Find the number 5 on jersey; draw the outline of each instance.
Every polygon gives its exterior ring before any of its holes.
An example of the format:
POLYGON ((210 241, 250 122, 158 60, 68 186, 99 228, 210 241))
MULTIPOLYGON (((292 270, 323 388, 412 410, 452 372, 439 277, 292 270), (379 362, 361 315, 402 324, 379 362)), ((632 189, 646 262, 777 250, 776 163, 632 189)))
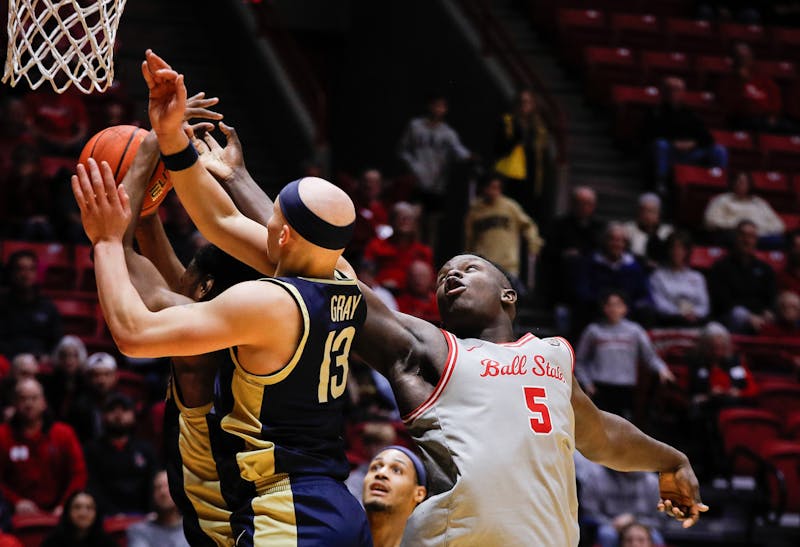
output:
POLYGON ((547 404, 547 397, 545 387, 539 387, 523 386, 526 405, 530 412, 535 415, 529 419, 529 424, 532 431, 537 434, 549 434, 552 430, 551 418, 547 404))
POLYGON ((339 332, 335 331, 329 332, 325 346, 323 359, 320 370, 320 380, 318 390, 318 399, 320 403, 327 403, 331 399, 336 399, 344 393, 346 387, 348 372, 349 354, 356 329, 352 325, 339 332), (332 360, 335 364, 333 371, 331 369, 332 360))

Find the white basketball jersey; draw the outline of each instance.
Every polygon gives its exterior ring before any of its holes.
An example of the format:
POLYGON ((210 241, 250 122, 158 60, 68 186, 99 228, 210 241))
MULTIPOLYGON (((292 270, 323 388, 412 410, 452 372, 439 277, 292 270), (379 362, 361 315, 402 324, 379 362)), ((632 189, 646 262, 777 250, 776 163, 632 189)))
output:
POLYGON ((561 547, 578 545, 576 480, 573 460, 574 442, 574 416, 570 402, 574 354, 568 342, 562 338, 539 339, 528 333, 515 343, 497 344, 475 339, 459 339, 443 330, 449 346, 448 361, 438 384, 429 398, 404 419, 420 450, 429 476, 429 497, 415 509, 407 524, 403 546, 514 546, 561 547))

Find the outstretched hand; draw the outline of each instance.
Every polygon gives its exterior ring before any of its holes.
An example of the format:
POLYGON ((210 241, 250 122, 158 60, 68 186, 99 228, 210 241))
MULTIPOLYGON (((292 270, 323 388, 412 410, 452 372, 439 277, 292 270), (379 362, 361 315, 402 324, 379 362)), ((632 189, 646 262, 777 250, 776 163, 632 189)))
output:
POLYGON ((220 182, 227 182, 233 179, 237 171, 245 170, 242 148, 236 130, 232 127, 220 122, 219 127, 226 138, 226 145, 224 149, 209 132, 196 132, 193 142, 200 155, 200 160, 204 167, 220 182))
POLYGON ((165 61, 150 50, 146 50, 146 60, 142 64, 142 72, 149 90, 149 104, 148 109, 151 125, 161 140, 162 136, 172 137, 181 135, 182 127, 185 115, 187 99, 187 92, 183 76, 172 69, 165 61))
POLYGON ((663 472, 659 474, 660 501, 658 505, 658 510, 683 523, 683 527, 687 528, 695 524, 700 517, 700 513, 708 511, 709 507, 701 502, 698 481, 688 461, 672 472, 663 472))
POLYGON ((205 92, 201 91, 186 100, 186 106, 184 114, 184 121, 188 122, 195 119, 219 120, 223 119, 223 114, 209 109, 211 107, 217 105, 220 99, 216 97, 208 98, 205 97, 205 92))
POLYGON ((110 167, 104 160, 99 166, 94 159, 88 158, 88 172, 82 163, 77 166, 77 175, 72 176, 72 190, 80 210, 81 218, 86 233, 93 245, 101 241, 121 241, 131 219, 131 212, 128 196, 123 185, 117 185, 110 167))

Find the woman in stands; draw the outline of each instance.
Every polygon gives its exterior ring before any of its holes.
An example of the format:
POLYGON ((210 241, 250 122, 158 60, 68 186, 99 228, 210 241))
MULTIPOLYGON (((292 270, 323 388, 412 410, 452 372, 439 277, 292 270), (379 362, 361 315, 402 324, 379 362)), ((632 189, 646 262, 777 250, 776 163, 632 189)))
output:
POLYGON ((116 543, 103 529, 103 519, 98 510, 93 496, 85 490, 81 490, 70 496, 65 504, 64 509, 58 524, 53 532, 42 542, 42 547, 116 547, 116 543))

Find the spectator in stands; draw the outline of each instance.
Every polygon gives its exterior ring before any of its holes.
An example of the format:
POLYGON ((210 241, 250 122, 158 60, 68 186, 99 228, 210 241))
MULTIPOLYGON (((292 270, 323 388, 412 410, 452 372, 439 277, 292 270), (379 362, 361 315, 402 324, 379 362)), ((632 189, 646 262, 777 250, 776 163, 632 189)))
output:
POLYGON ((786 338, 791 338, 800 342, 800 296, 796 293, 788 291, 784 291, 778 295, 774 320, 766 324, 760 332, 762 336, 786 338))
POLYGON ((407 520, 416 506, 424 500, 427 494, 426 484, 427 474, 420 458, 409 449, 398 445, 383 448, 370 462, 368 472, 363 481, 363 499, 375 547, 394 547, 400 545, 407 520))
POLYGON ((730 326, 731 330, 737 333, 758 333, 771 318, 771 309, 775 301, 776 291, 775 274, 770 266, 756 257, 757 230, 755 224, 745 219, 737 225, 735 241, 728 255, 715 262, 708 275, 708 283, 714 315, 730 326))
POLYGON ((623 225, 625 229, 630 251, 648 270, 652 270, 666 258, 665 240, 673 232, 673 227, 669 224, 661 222, 661 199, 655 193, 645 193, 639 197, 636 219, 628 222, 623 225))
POLYGON ((357 214, 354 235, 347 250, 349 261, 357 263, 360 259, 366 245, 375 237, 389 229, 388 222, 389 222, 388 213, 381 199, 383 184, 382 174, 379 170, 371 168, 364 171, 357 184, 355 203, 357 214))
POLYGON ((0 352, 10 357, 23 352, 29 352, 39 356, 49 354, 61 335, 61 319, 57 310, 51 300, 41 294, 38 285, 38 256, 31 250, 20 250, 9 256, 7 263, 7 273, 9 277, 9 289, 4 293, 0 293, 0 352))
POLYGON ((397 302, 399 311, 425 320, 437 324, 440 320, 436 296, 434 291, 435 283, 435 274, 432 267, 429 263, 417 260, 410 265, 407 275, 406 289, 397 296, 397 302))
POLYGON ((495 135, 494 150, 496 160, 495 169, 508 180, 506 190, 509 196, 522 206, 527 213, 541 222, 549 221, 555 198, 555 188, 548 176, 548 156, 550 140, 546 124, 540 114, 533 91, 529 89, 523 89, 517 95, 513 112, 503 114, 498 124, 495 135))
POLYGON ((779 290, 791 291, 800 294, 800 231, 797 230, 787 235, 787 243, 785 251, 786 259, 786 265, 784 270, 777 273, 777 284, 779 290))
POLYGON ((723 80, 720 86, 720 101, 730 125, 737 129, 762 131, 773 133, 781 133, 791 131, 791 126, 782 116, 782 102, 780 88, 769 76, 759 74, 755 67, 753 53, 749 45, 739 42, 733 48, 733 73, 731 77, 723 80))
POLYGON ((650 115, 645 127, 648 132, 645 139, 653 145, 656 188, 663 196, 671 168, 675 163, 708 165, 725 168, 728 162, 728 153, 725 147, 714 143, 713 138, 703 122, 685 103, 685 82, 679 77, 666 77, 662 85, 662 102, 650 115))
POLYGON ((419 241, 419 208, 405 202, 398 202, 392 209, 391 219, 392 233, 390 237, 383 239, 376 237, 368 244, 364 252, 364 259, 373 262, 377 267, 376 281, 388 289, 395 291, 405 290, 407 273, 409 265, 416 260, 420 260, 433 266, 433 253, 431 247, 419 241))
POLYGON ((53 205, 51 197, 52 181, 43 175, 40 155, 34 146, 29 144, 20 144, 14 148, 11 158, 11 165, 1 184, 4 188, 3 196, 8 235, 16 239, 36 241, 50 241, 54 239, 54 230, 52 221, 53 205))
POLYGON ((621 543, 623 529, 635 523, 649 525, 654 545, 662 546, 665 542, 658 528, 664 524, 664 518, 653 510, 660 500, 658 476, 654 473, 644 472, 621 472, 613 470, 591 461, 575 452, 576 470, 580 469, 579 478, 580 482, 579 499, 583 514, 582 519, 584 524, 596 527, 596 545, 603 547, 618 547, 621 543))
POLYGON ((612 222, 605 229, 601 250, 584 257, 579 269, 575 288, 579 310, 592 310, 602 295, 609 290, 618 290, 626 295, 628 304, 634 316, 641 322, 649 322, 652 318, 652 301, 646 275, 643 269, 634 256, 626 251, 627 241, 624 227, 620 223, 612 222))
POLYGON ((691 236, 685 230, 671 233, 666 242, 666 261, 650 275, 650 286, 658 325, 694 326, 705 322, 710 312, 709 295, 704 275, 688 267, 692 246, 691 236))
POLYGON ((520 252, 524 238, 531 265, 545 243, 539 234, 538 226, 523 210, 519 203, 503 194, 503 179, 498 175, 492 175, 481 181, 479 198, 475 200, 468 211, 465 223, 466 241, 466 251, 479 255, 497 264, 517 279, 520 274, 520 252))
POLYGON ((704 214, 704 222, 707 229, 714 232, 715 238, 718 242, 729 242, 734 229, 742 220, 748 220, 755 225, 762 246, 773 247, 783 245, 783 233, 785 229, 783 221, 764 199, 752 193, 753 182, 749 173, 740 171, 731 181, 730 187, 732 191, 715 196, 709 201, 704 214))
POLYGON ((66 92, 59 94, 46 90, 32 92, 25 97, 27 109, 31 119, 32 132, 44 154, 53 155, 78 156, 88 136, 89 118, 81 93, 71 87, 66 92))
POLYGON ((44 540, 41 547, 117 547, 116 541, 104 531, 102 513, 91 493, 83 489, 74 493, 68 498, 58 524, 54 531, 44 540))
POLYGON ((620 538, 619 547, 655 547, 652 531, 647 526, 638 522, 632 522, 620 530, 619 534, 620 538))
POLYGON ((0 382, 0 403, 2 403, 2 421, 7 421, 13 416, 14 410, 16 385, 20 381, 27 378, 35 379, 39 373, 40 369, 39 362, 33 354, 27 353, 17 354, 12 360, 9 375, 0 382))
POLYGON ((73 427, 82 443, 86 443, 99 437, 102 433, 102 410, 110 397, 115 391, 118 377, 116 359, 108 353, 98 352, 89 356, 86 363, 86 377, 85 388, 77 394, 72 404, 67 411, 67 420, 73 427))
MULTIPOLYGON (((556 219, 548 232, 547 245, 544 249, 545 256, 543 260, 545 294, 551 295, 552 303, 556 305, 556 314, 565 318, 570 312, 562 305, 567 302, 574 304, 574 291, 572 285, 576 277, 582 255, 587 255, 595 248, 599 234, 604 231, 604 223, 595 216, 597 198, 594 190, 583 185, 573 188, 569 213, 556 219)), ((571 328, 566 321, 559 321, 559 329, 566 332, 571 328)))
POLYGON ((471 157, 470 151, 463 146, 457 133, 444 121, 449 107, 447 100, 443 95, 435 94, 428 99, 428 114, 424 117, 415 118, 410 121, 400 141, 400 158, 417 179, 418 185, 418 197, 426 211, 437 210, 441 207, 448 181, 449 167, 454 160, 465 160, 471 157))
POLYGON ((42 386, 34 378, 19 381, 16 387, 16 406, 14 416, 9 423, 0 424, 0 490, 5 498, 14 504, 16 513, 22 514, 49 512, 60 516, 65 501, 72 493, 85 487, 87 478, 86 467, 80 445, 71 427, 61 422, 56 422, 49 416, 42 386))
POLYGON ((438 224, 441 217, 451 170, 455 161, 464 161, 471 158, 471 153, 462 143, 457 133, 444 121, 449 107, 447 100, 442 94, 433 94, 428 101, 428 112, 427 116, 411 119, 401 139, 399 146, 399 157, 417 180, 413 201, 421 204, 425 212, 426 235, 432 246, 437 242, 438 224))
POLYGON ((127 547, 188 547, 189 545, 185 538, 182 526, 182 518, 169 492, 167 476, 166 471, 159 471, 153 480, 153 504, 156 515, 152 519, 132 525, 127 532, 127 547))
POLYGON ((99 439, 89 442, 85 448, 85 457, 89 471, 89 489, 95 496, 98 505, 107 515, 124 514, 145 514, 150 506, 152 481, 156 468, 156 460, 152 445, 133 436, 136 425, 135 403, 125 395, 116 392, 110 396, 103 409, 103 434, 99 439))
POLYGON ((582 334, 577 349, 575 359, 575 374, 587 393, 601 409, 631 419, 633 406, 634 392, 637 382, 637 369, 640 361, 653 371, 657 373, 661 382, 674 382, 674 378, 668 367, 657 355, 645 331, 640 325, 626 319, 627 309, 624 293, 612 290, 604 294, 599 301, 602 308, 603 319, 599 322, 590 324, 582 334))
POLYGON ((59 342, 53 352, 51 360, 53 372, 45 380, 44 385, 47 398, 51 410, 58 419, 64 419, 77 394, 84 390, 87 354, 86 345, 75 335, 66 335, 59 342))

